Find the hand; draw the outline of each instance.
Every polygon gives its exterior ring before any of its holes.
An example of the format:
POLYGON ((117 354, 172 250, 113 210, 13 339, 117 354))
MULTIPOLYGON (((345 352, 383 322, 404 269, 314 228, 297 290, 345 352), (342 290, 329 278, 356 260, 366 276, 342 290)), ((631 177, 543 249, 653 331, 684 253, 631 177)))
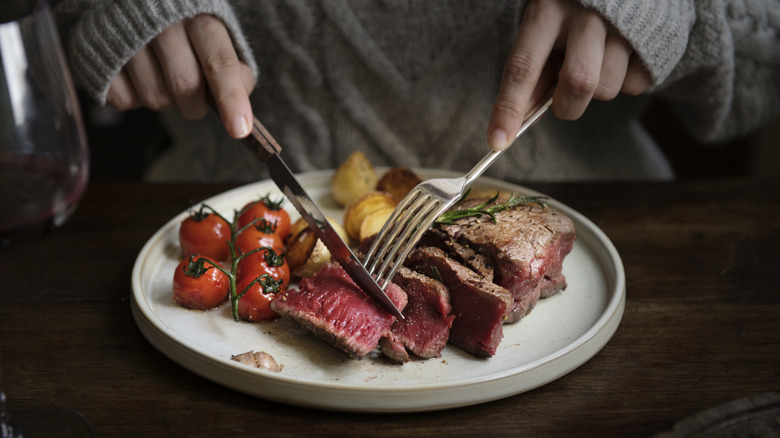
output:
POLYGON ((632 95, 638 95, 647 90, 652 82, 649 74, 634 55, 626 40, 614 32, 606 21, 595 11, 584 8, 571 0, 531 0, 527 6, 513 47, 504 69, 501 87, 491 115, 488 130, 488 142, 493 150, 504 150, 514 139, 532 102, 532 98, 544 92, 543 83, 553 83, 555 78, 543 78, 543 71, 554 51, 563 51, 565 55, 558 73, 557 84, 553 98, 553 111, 558 118, 569 120, 577 119, 583 114, 591 99, 604 100, 614 99, 620 91, 632 95))
POLYGON ((107 97, 108 104, 122 111, 143 106, 153 110, 160 110, 175 105, 184 118, 192 120, 201 118, 208 113, 207 93, 211 93, 218 107, 222 122, 231 136, 237 139, 245 137, 251 132, 252 110, 248 97, 255 84, 254 76, 250 68, 239 60, 228 33, 222 21, 213 16, 204 14, 172 25, 132 57, 110 85, 107 97))

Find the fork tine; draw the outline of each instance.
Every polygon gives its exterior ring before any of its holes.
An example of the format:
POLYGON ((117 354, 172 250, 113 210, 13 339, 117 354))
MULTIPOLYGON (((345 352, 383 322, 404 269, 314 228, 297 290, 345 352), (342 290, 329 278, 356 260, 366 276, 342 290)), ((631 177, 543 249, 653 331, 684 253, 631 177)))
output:
POLYGON ((428 197, 423 197, 416 202, 412 207, 408 209, 405 213, 394 226, 393 229, 388 231, 382 250, 375 256, 376 262, 383 262, 392 256, 396 252, 398 247, 407 239, 410 232, 419 222, 421 217, 429 212, 431 204, 428 201, 428 197))
POLYGON ((391 216, 380 231, 372 245, 366 257, 365 265, 368 271, 373 274, 379 264, 386 256, 390 244, 394 242, 405 224, 411 220, 427 202, 429 197, 424 195, 422 191, 417 189, 402 200, 396 207, 391 216))
POLYGON ((382 264, 377 274, 377 280, 384 280, 384 284, 379 285, 384 288, 387 282, 391 280, 395 273, 401 266, 400 262, 404 260, 431 223, 438 217, 441 203, 438 199, 431 200, 426 196, 426 202, 420 209, 415 212, 413 220, 406 221, 402 226, 394 230, 398 236, 393 242, 391 249, 383 253, 382 264))
POLYGON ((382 243, 388 245, 396 240, 405 228, 420 215, 425 213, 430 201, 431 196, 421 192, 420 196, 410 205, 406 207, 397 208, 396 210, 403 209, 403 213, 399 216, 398 220, 394 223, 392 229, 388 229, 382 243))
POLYGON ((406 221, 410 211, 417 208, 414 204, 411 208, 410 205, 418 201, 421 194, 420 190, 415 190, 407 195, 396 207, 391 215, 380 230, 365 257, 364 261, 364 265, 371 275, 377 264, 383 257, 378 257, 382 252, 377 253, 377 249, 392 241, 391 235, 396 236, 398 224, 406 221))
POLYGON ((414 224, 409 224, 404 230, 403 234, 398 239, 391 251, 387 254, 380 270, 377 275, 377 281, 383 280, 383 283, 379 283, 380 287, 384 288, 386 284, 392 280, 396 273, 401 267, 409 254, 415 247, 422 236, 436 219, 448 208, 448 204, 437 200, 427 204, 425 210, 421 212, 414 224))

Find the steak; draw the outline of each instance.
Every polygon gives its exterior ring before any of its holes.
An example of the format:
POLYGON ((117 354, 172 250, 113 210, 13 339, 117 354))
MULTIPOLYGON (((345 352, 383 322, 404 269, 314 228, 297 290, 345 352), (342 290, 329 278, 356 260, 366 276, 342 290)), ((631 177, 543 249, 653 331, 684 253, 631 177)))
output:
POLYGON ((408 303, 403 312, 405 320, 397 320, 392 324, 389 334, 380 340, 380 347, 383 353, 393 361, 402 363, 410 360, 407 350, 419 357, 425 359, 440 357, 442 349, 446 346, 454 317, 451 313, 450 296, 448 290, 441 282, 401 266, 392 281, 407 293, 408 303))
MULTIPOLYGON (((521 204, 515 207, 495 213, 495 222, 487 215, 477 216, 460 219, 453 225, 442 225, 436 228, 448 239, 470 248, 487 257, 493 262, 495 283, 507 289, 515 298, 507 322, 516 322, 533 309, 539 297, 551 296, 567 286, 562 270, 562 262, 572 249, 575 238, 574 224, 566 215, 554 209, 534 204, 521 204)), ((458 205, 460 209, 468 208, 487 201, 487 199, 470 199, 458 205)), ((442 234, 433 234, 432 238, 442 238, 442 234)))
POLYGON ((394 362, 401 364, 411 360, 409 353, 406 347, 391 330, 380 338, 379 344, 381 352, 389 359, 394 362))
POLYGON ((479 253, 473 248, 462 244, 450 238, 435 226, 427 231, 423 236, 418 246, 434 246, 438 247, 462 264, 468 267, 489 281, 493 281, 494 274, 494 270, 492 262, 489 258, 479 253))
MULTIPOLYGON (((364 357, 378 345, 380 337, 388 333, 396 318, 385 311, 359 288, 338 263, 332 262, 323 265, 313 276, 301 279, 297 289, 290 289, 282 292, 271 302, 271 308, 282 316, 288 317, 316 336, 338 349, 355 358, 364 357)), ((401 311, 407 304, 406 294, 394 284, 390 284, 386 289, 387 294, 401 311)))
POLYGON ((455 317, 450 331, 449 342, 454 345, 476 356, 487 357, 494 355, 503 336, 503 324, 513 304, 513 297, 507 290, 487 280, 448 256, 444 251, 436 247, 423 247, 414 249, 404 264, 408 267, 422 274, 439 280, 449 289, 452 312, 455 317))
MULTIPOLYGON (((394 362, 403 363, 411 360, 411 355, 423 358, 439 357, 444 346, 449 343, 479 357, 490 357, 495 354, 503 336, 503 324, 518 321, 534 308, 539 298, 553 295, 567 286, 562 270, 563 259, 571 252, 576 235, 573 221, 560 211, 528 202, 494 213, 494 217, 483 215, 458 219, 454 224, 438 225, 427 231, 386 290, 406 318, 398 321, 362 292, 337 263, 325 264, 314 276, 300 280, 298 288, 282 292, 270 305, 277 312, 292 319, 331 345, 355 358, 365 357, 378 345, 383 354, 394 362)), ((484 203, 488 199, 470 199, 459 204, 456 208, 468 208, 484 203)), ((361 241, 359 254, 365 253, 376 236, 361 241)))

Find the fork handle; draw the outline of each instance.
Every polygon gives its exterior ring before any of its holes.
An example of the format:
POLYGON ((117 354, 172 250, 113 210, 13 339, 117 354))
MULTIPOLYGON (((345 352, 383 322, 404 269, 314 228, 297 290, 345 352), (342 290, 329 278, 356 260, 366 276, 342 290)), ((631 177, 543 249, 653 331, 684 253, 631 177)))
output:
POLYGON ((490 167, 497 158, 502 155, 504 151, 513 145, 517 140, 525 131, 536 123, 552 104, 552 98, 554 91, 554 86, 546 93, 545 97, 538 102, 535 106, 531 107, 513 142, 505 150, 496 151, 492 150, 481 159, 464 177, 466 181, 466 187, 483 174, 486 169, 490 167))

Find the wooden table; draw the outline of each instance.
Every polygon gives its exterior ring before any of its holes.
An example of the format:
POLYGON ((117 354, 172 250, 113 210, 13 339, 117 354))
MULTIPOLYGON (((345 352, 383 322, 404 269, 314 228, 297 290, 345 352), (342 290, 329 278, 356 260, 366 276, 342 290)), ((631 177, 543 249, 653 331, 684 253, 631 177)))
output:
POLYGON ((131 270, 142 245, 166 221, 192 204, 231 187, 227 185, 92 183, 78 211, 64 227, 38 243, 0 257, 0 334, 6 389, 9 397, 49 400, 74 408, 88 419, 96 436, 334 436, 602 436, 645 437, 671 429, 678 420, 738 398, 780 390, 780 229, 780 180, 700 180, 669 183, 573 184, 528 184, 581 212, 597 224, 613 240, 626 266, 627 302, 622 324, 604 349, 578 369, 540 388, 506 399, 475 406, 436 412, 391 415, 335 413, 280 405, 230 390, 190 373, 153 348, 140 333, 130 313, 131 270))

